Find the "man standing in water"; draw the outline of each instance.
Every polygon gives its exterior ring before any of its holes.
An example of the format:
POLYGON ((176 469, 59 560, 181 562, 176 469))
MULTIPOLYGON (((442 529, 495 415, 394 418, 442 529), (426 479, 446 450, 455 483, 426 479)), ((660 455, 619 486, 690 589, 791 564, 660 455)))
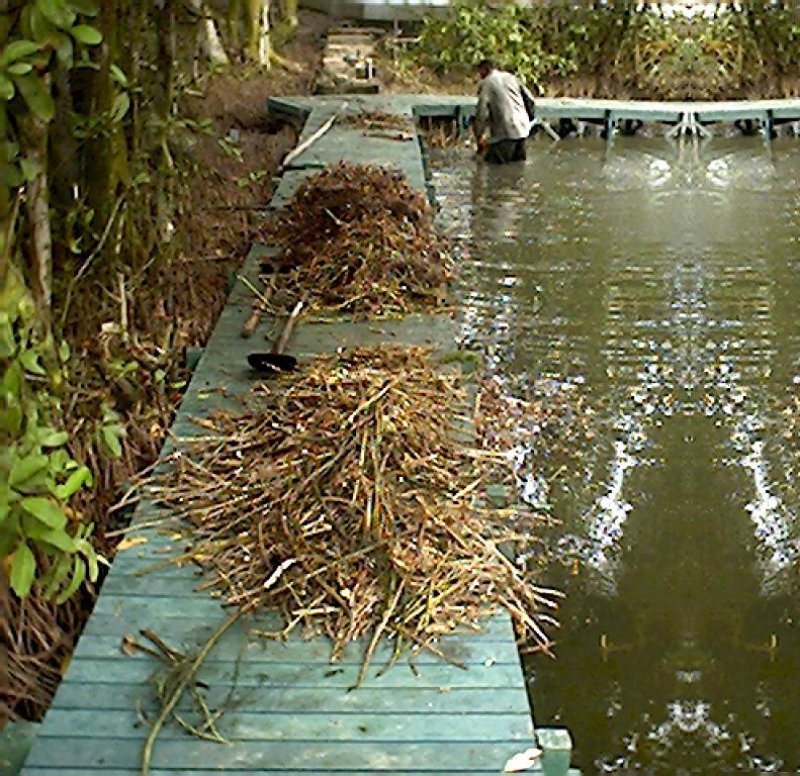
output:
POLYGON ((532 106, 533 98, 528 91, 513 74, 495 68, 491 60, 485 59, 478 64, 478 71, 481 77, 478 92, 478 104, 474 124, 474 129, 479 151, 485 149, 485 161, 498 164, 526 160, 525 141, 530 132, 531 120, 526 102, 532 106), (489 132, 488 148, 485 144, 483 135, 488 128, 489 132))

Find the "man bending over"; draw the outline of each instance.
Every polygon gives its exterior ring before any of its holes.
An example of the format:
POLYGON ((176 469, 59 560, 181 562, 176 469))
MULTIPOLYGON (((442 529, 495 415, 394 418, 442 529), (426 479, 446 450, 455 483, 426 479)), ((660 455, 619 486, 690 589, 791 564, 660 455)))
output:
POLYGON ((478 64, 478 69, 481 79, 478 90, 478 104, 474 125, 474 129, 479 151, 485 149, 485 160, 491 163, 500 164, 517 161, 522 161, 526 159, 525 140, 529 136, 531 122, 526 105, 526 97, 532 103, 533 99, 529 92, 524 96, 526 89, 513 74, 495 68, 491 60, 485 59, 478 64), (489 132, 488 148, 483 137, 488 128, 489 132))

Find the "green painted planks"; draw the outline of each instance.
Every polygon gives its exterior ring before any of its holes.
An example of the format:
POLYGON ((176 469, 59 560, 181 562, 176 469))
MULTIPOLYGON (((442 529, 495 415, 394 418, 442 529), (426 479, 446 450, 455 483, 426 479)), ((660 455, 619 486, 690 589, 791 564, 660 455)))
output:
MULTIPOLYGON (((602 119, 608 110, 622 118, 640 117, 657 121, 673 121, 683 113, 694 112, 704 119, 733 121, 738 118, 759 117, 771 110, 776 117, 795 119, 800 118, 800 99, 784 99, 749 101, 692 102, 672 101, 636 101, 572 98, 536 98, 537 115, 544 118, 567 117, 582 119, 602 119)), ((429 95, 365 95, 358 98, 358 104, 349 99, 351 109, 358 108, 403 113, 412 112, 419 116, 452 117, 457 109, 466 110, 474 109, 476 98, 466 95, 437 95, 434 99, 429 95)), ((316 114, 321 118, 311 125, 315 129, 334 112, 341 99, 333 97, 309 97, 298 101, 293 98, 270 98, 270 109, 289 115, 316 114)))
POLYGON ((227 614, 220 602, 208 596, 199 595, 188 600, 181 599, 173 602, 159 598, 150 598, 146 596, 125 596, 101 595, 95 606, 94 613, 100 615, 123 616, 127 619, 143 619, 167 616, 171 617, 204 619, 212 622, 215 618, 221 621, 227 614))
MULTIPOLYGON (((83 768, 79 769, 45 768, 37 768, 25 769, 23 776, 92 776, 140 776, 140 769, 101 769, 83 768)), ((472 776, 476 774, 500 774, 500 769, 494 766, 479 769, 475 768, 452 770, 444 763, 430 763, 428 767, 411 770, 400 770, 380 771, 381 776, 414 776, 418 774, 440 774, 448 776, 472 776)), ((322 770, 315 768, 311 770, 279 770, 280 776, 320 776, 329 774, 333 776, 365 776, 376 772, 370 769, 357 770, 349 769, 322 770)), ((253 770, 234 762, 224 767, 224 772, 237 774, 237 776, 262 776, 266 773, 277 773, 266 769, 253 770)), ((219 776, 220 770, 180 769, 181 776, 219 776)), ((175 776, 175 770, 151 769, 151 776, 175 776)), ((530 776, 542 773, 540 769, 535 768, 526 772, 530 776)), ((579 771, 571 769, 568 776, 581 776, 579 771)))
MULTIPOLYGON (((288 714, 230 711, 223 715, 217 726, 221 734, 228 739, 240 741, 275 741, 298 740, 335 741, 475 741, 486 742, 531 737, 534 728, 528 713, 509 714, 458 716, 459 724, 455 726, 453 717, 433 714, 404 715, 395 713, 365 715, 356 713, 336 716, 322 713, 288 714)), ((106 711, 101 716, 92 711, 54 709, 48 715, 43 737, 56 738, 74 735, 76 730, 82 730, 86 738, 128 738, 142 741, 150 730, 135 711, 106 711)), ((160 732, 159 741, 186 739, 187 732, 171 721, 160 732)))
MULTIPOLYGON (((234 661, 219 662, 209 658, 198 671, 198 679, 209 684, 221 684, 235 682, 238 687, 351 688, 356 684, 360 669, 358 664, 331 665, 326 662, 319 664, 296 664, 289 661, 266 664, 253 664, 245 659, 240 666, 234 661)), ((458 669, 447 663, 441 662, 417 666, 413 671, 407 663, 397 665, 381 676, 375 676, 382 670, 380 665, 372 664, 366 681, 368 685, 381 690, 433 688, 449 687, 496 688, 523 686, 523 679, 518 665, 498 664, 472 666, 469 670, 458 669)), ((154 661, 133 660, 121 657, 109 659, 73 659, 66 682, 88 684, 98 681, 125 684, 144 683, 161 664, 154 661)))
MULTIPOLYGON (((120 643, 123 637, 129 634, 136 636, 140 629, 151 629, 170 643, 198 644, 198 639, 205 641, 217 625, 221 623, 223 614, 213 619, 203 618, 185 618, 178 616, 181 598, 172 602, 172 609, 163 609, 163 615, 132 619, 121 612, 119 615, 92 615, 81 639, 91 639, 101 636, 113 639, 120 643)), ((474 643, 485 645, 488 650, 491 644, 513 643, 513 636, 507 614, 503 613, 484 623, 485 632, 476 634, 465 629, 444 637, 437 642, 437 647, 452 641, 467 648, 474 643), (497 620, 506 620, 505 627, 495 627, 497 620)), ((280 629, 280 621, 262 614, 253 623, 255 628, 267 631, 276 631, 280 629)), ((330 643, 322 637, 321 642, 324 646, 330 643)), ((294 639, 301 640, 299 633, 294 639)))
POLYGON ((294 118, 305 119, 312 108, 307 98, 303 97, 271 97, 267 99, 266 107, 268 111, 281 115, 285 115, 294 118))
MULTIPOLYGON (((176 558, 187 552, 189 543, 188 539, 173 539, 163 536, 159 536, 149 531, 143 530, 130 534, 147 538, 148 542, 119 552, 114 560, 109 579, 117 573, 146 579, 150 576, 162 576, 174 567, 181 568, 190 572, 197 572, 201 571, 197 565, 191 562, 176 562, 176 558), (157 564, 162 564, 157 568, 153 568, 157 564)), ((147 521, 152 515, 143 509, 143 514, 138 518, 147 521)))
MULTIPOLYGON (((103 620, 104 624, 116 622, 129 628, 150 627, 151 622, 171 620, 200 621, 207 625, 221 624, 222 620, 232 611, 230 607, 224 607, 221 602, 205 595, 198 595, 191 599, 149 598, 145 596, 118 596, 109 594, 100 596, 93 612, 93 616, 103 620)), ((504 610, 493 616, 481 620, 474 630, 465 625, 456 633, 469 635, 474 634, 476 638, 497 638, 504 639, 513 638, 509 615, 504 610)), ((274 628, 278 624, 273 615, 259 615, 247 622, 259 627, 274 628)), ((95 628, 99 636, 102 632, 101 628, 95 628)), ((114 631, 104 635, 114 635, 114 631)))
MULTIPOLYGON (((92 613, 80 641, 89 640, 100 636, 117 640, 118 644, 128 634, 137 635, 141 629, 151 629, 168 642, 177 642, 190 644, 204 642, 226 617, 227 612, 220 607, 217 617, 182 617, 180 609, 183 602, 191 599, 152 599, 162 604, 158 611, 150 610, 144 612, 140 609, 135 612, 123 606, 112 614, 92 613)), ((282 621, 277 615, 267 612, 247 621, 249 625, 268 632, 278 630, 282 627, 282 621)), ((244 627, 237 624, 232 633, 244 633, 244 627)), ((127 599, 116 599, 121 602, 127 599)))
MULTIPOLYGON (((412 186, 424 190, 425 173, 418 145, 415 141, 403 141, 366 135, 361 129, 334 124, 331 129, 290 163, 289 170, 317 169, 342 161, 365 164, 378 163, 401 170, 407 177, 412 186)), ((341 103, 337 101, 332 103, 316 103, 300 137, 301 142, 308 138, 336 113, 341 103)), ((393 100, 379 100, 368 101, 365 106, 374 109, 397 103, 396 107, 400 107, 400 102, 393 100)), ((400 111, 405 115, 411 115, 411 107, 404 104, 400 111)))
MULTIPOLYGON (((486 620, 484 633, 465 632, 443 639, 441 649, 471 665, 468 671, 459 670, 427 652, 413 657, 413 671, 407 655, 382 678, 372 676, 391 654, 391 644, 380 645, 366 687, 347 693, 358 672, 364 644, 350 645, 339 663, 329 664, 330 645, 327 640, 249 641, 244 622, 228 632, 201 670, 200 678, 208 682, 207 700, 212 707, 225 702, 228 710, 220 729, 241 740, 228 747, 197 741, 169 724, 156 746, 155 774, 198 776, 219 772, 303 774, 346 773, 497 773, 507 757, 531 743, 531 724, 525 688, 507 613, 486 620)), ((204 579, 190 563, 182 570, 171 565, 138 577, 139 572, 180 552, 188 543, 157 530, 131 533, 148 541, 119 554, 29 760, 28 776, 104 773, 108 776, 129 776, 137 771, 145 727, 135 727, 139 710, 152 718, 157 706, 148 678, 158 664, 148 656, 123 657, 119 652, 122 636, 150 627, 169 643, 190 650, 203 642, 229 612, 206 591, 194 591, 204 579)), ((238 281, 193 377, 172 432, 180 438, 204 433, 191 419, 220 406, 239 406, 236 397, 247 391, 255 378, 245 363, 253 344, 242 340, 238 332, 250 309, 250 293, 238 281)), ((459 324, 446 316, 416 316, 398 321, 301 325, 292 342, 292 351, 303 359, 342 347, 390 342, 428 345, 449 350, 459 324)), ((365 138, 360 131, 336 127, 313 149, 319 161, 333 160, 343 149, 349 157, 361 152, 404 169, 414 186, 424 187, 424 172, 417 144, 365 138)), ((338 99, 297 103, 293 108, 302 112, 307 104, 316 108, 304 130, 304 137, 337 109, 338 99)), ((382 101, 354 99, 352 104, 411 113, 414 98, 391 96, 382 101)), ((288 201, 307 175, 306 169, 289 172, 279 185, 279 195, 288 201)), ((153 504, 141 504, 134 519, 144 522, 159 515, 153 504)), ((275 631, 280 625, 275 615, 254 618, 258 628, 275 631)), ((254 248, 242 272, 253 278, 261 252, 254 248)), ((191 700, 183 698, 180 707, 188 710, 191 700)))
POLYGON ((0 776, 16 776, 23 764, 40 726, 38 723, 26 722, 7 722, 0 732, 0 776))
POLYGON ((401 141, 367 135, 360 129, 334 125, 330 131, 290 163, 290 168, 295 169, 311 166, 320 167, 328 166, 342 160, 358 164, 374 163, 376 159, 380 159, 382 164, 402 170, 411 179, 418 179, 423 172, 422 164, 416 144, 413 140, 401 141))
MULTIPOLYGON (((246 637, 238 632, 225 634, 212 653, 209 660, 235 661, 244 648, 245 659, 252 664, 288 663, 301 664, 324 664, 328 667, 348 664, 360 666, 366 646, 362 643, 351 643, 335 663, 329 663, 331 648, 330 642, 323 638, 308 640, 293 638, 288 641, 275 641, 255 637, 243 647, 246 637)), ((467 636, 449 636, 436 646, 451 659, 467 665, 502 664, 519 666, 518 650, 511 640, 494 641, 467 636)), ((121 656, 121 638, 112 636, 95 635, 80 641, 74 657, 84 659, 113 658, 121 656)), ((211 628, 206 628, 202 632, 196 631, 190 639, 183 634, 167 639, 170 645, 178 649, 188 650, 197 648, 209 636, 211 628)), ((409 651, 403 652, 397 665, 401 668, 411 662, 416 665, 437 664, 444 662, 441 657, 427 650, 412 655, 409 651)), ((394 644, 384 642, 376 649, 373 660, 374 666, 380 666, 390 659, 394 644)), ((152 660, 149 656, 138 651, 131 656, 126 656, 126 660, 152 660)), ((145 641, 133 633, 138 640, 145 641)))
MULTIPOLYGON (((395 743, 326 742, 319 748, 312 742, 282 742, 275 744, 256 742, 240 742, 224 745, 193 739, 187 736, 184 740, 157 742, 153 756, 153 767, 183 772, 192 768, 227 768, 233 764, 275 772, 291 769, 312 769, 317 772, 327 769, 367 769, 374 773, 398 769, 429 769, 437 764, 445 764, 454 769, 493 769, 500 773, 506 760, 520 749, 524 739, 510 739, 506 742, 395 743)), ((140 742, 126 739, 110 739, 102 740, 73 737, 56 739, 41 738, 35 743, 28 760, 29 766, 100 767, 123 768, 139 761, 142 747, 140 742)))
MULTIPOLYGON (((299 637, 277 641, 243 634, 241 630, 233 630, 215 649, 208 662, 233 663, 241 658, 262 667, 278 663, 301 665, 317 665, 326 670, 343 666, 359 666, 365 647, 364 642, 355 642, 347 646, 336 662, 331 663, 331 643, 326 639, 303 640, 299 637)), ((469 666, 470 670, 500 667, 516 671, 521 676, 516 646, 510 635, 504 639, 500 634, 491 638, 465 634, 449 635, 437 642, 437 649, 447 657, 448 661, 427 650, 415 653, 404 649, 392 671, 411 670, 409 664, 421 671, 427 666, 438 667, 445 672, 463 673, 449 661, 469 666)), ((79 640, 74 659, 86 663, 96 662, 98 671, 102 668, 101 660, 122 659, 121 645, 124 637, 131 636, 144 644, 149 644, 138 632, 137 625, 126 621, 92 617, 91 625, 79 640)), ((204 644, 214 629, 213 625, 199 621, 174 619, 147 623, 167 643, 179 650, 190 651, 204 644)), ((389 661, 394 650, 394 642, 384 642, 377 648, 372 662, 376 672, 389 661)), ((137 651, 132 657, 124 656, 124 663, 148 663, 150 658, 137 651)))
MULTIPOLYGON (((528 709, 527 697, 519 687, 494 689, 488 692, 484 689, 456 688, 446 691, 431 688, 386 691, 368 687, 349 693, 344 689, 318 688, 237 688, 233 693, 233 706, 240 709, 279 711, 291 714, 304 712, 347 713, 425 713, 458 714, 466 711, 477 714, 508 713, 521 713, 528 709)), ((143 684, 128 685, 109 683, 86 685, 65 682, 58 688, 52 708, 95 709, 99 714, 104 710, 131 710, 140 703, 153 704, 153 689, 143 684)), ((213 687, 208 690, 209 705, 218 706, 227 696, 230 686, 213 687)))
MULTIPOLYGON (((135 596, 146 595, 150 597, 165 597, 178 598, 198 595, 197 587, 210 579, 195 568, 185 566, 181 568, 172 565, 153 573, 138 576, 126 572, 122 567, 118 569, 119 573, 112 574, 105 582, 102 589, 104 595, 129 596, 135 596)), ((203 594, 210 596, 209 592, 199 591, 203 594)))

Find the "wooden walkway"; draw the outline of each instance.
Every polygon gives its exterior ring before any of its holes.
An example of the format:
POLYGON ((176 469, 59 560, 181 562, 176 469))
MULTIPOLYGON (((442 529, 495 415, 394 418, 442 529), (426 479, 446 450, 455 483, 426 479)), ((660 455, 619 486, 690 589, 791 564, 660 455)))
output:
MULTIPOLYGON (((464 671, 429 654, 402 660, 382 677, 375 675, 389 653, 383 646, 364 688, 349 693, 357 673, 364 644, 354 644, 337 664, 329 664, 329 644, 324 640, 276 642, 257 638, 252 630, 274 630, 278 624, 268 616, 233 626, 198 673, 208 689, 208 704, 228 708, 218 727, 231 743, 222 744, 196 739, 171 723, 164 727, 154 749, 152 776, 203 776, 216 773, 259 774, 446 774, 500 773, 508 757, 535 744, 524 680, 508 616, 504 613, 483 624, 482 632, 467 630, 442 641, 443 651, 468 665, 464 671)), ((154 516, 154 506, 143 503, 134 516, 142 543, 118 554, 87 627, 26 762, 24 776, 132 776, 139 773, 142 747, 158 708, 148 679, 159 666, 155 659, 143 653, 122 654, 123 638, 148 628, 176 648, 189 649, 203 643, 228 615, 219 602, 195 588, 202 579, 195 567, 167 565, 146 574, 145 569, 184 550, 182 540, 143 525, 154 516)), ((190 420, 220 406, 234 406, 251 379, 244 359, 263 329, 247 342, 238 333, 250 310, 250 295, 239 280, 195 372, 172 431, 178 438, 198 432, 190 420)), ((297 160, 281 180, 272 207, 285 203, 313 168, 338 159, 390 163, 404 170, 416 187, 426 186, 419 143, 364 136, 358 129, 337 127, 297 160)), ((456 324, 450 318, 412 316, 402 321, 300 325, 291 348, 302 358, 342 346, 389 341, 451 346, 456 324)), ((322 124, 340 105, 330 100, 311 105, 286 101, 281 110, 308 116, 303 137, 322 124)), ((255 246, 242 273, 255 281, 259 258, 268 248, 255 246)), ((416 105, 400 99, 385 107, 410 115, 416 105)))
POLYGON ((701 123, 730 122, 749 119, 754 120, 794 121, 800 120, 800 99, 748 101, 692 102, 660 102, 575 99, 554 99, 538 98, 536 102, 538 116, 546 119, 559 118, 571 118, 581 120, 603 120, 609 117, 613 120, 636 120, 666 123, 678 123, 685 117, 692 115, 701 123))
MULTIPOLYGON (((704 102, 666 101, 661 102, 563 98, 536 98, 536 118, 546 121, 562 119, 606 124, 612 126, 627 120, 660 123, 670 125, 694 122, 701 124, 754 120, 769 128, 774 124, 800 121, 800 99, 704 102)), ((418 116, 437 116, 457 119, 473 115, 476 102, 474 96, 410 95, 383 95, 355 98, 350 102, 377 109, 398 110, 418 116)), ((339 98, 318 96, 312 97, 275 99, 269 102, 271 110, 284 115, 305 115, 310 109, 317 113, 335 103, 339 98)))

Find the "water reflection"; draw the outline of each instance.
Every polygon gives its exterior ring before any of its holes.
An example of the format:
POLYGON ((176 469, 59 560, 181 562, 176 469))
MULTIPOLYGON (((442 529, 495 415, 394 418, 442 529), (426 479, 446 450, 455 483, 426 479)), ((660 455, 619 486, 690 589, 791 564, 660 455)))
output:
POLYGON ((579 386, 597 410, 597 436, 583 449, 580 464, 554 479, 548 469, 520 483, 526 497, 552 509, 565 521, 550 539, 550 580, 568 591, 554 663, 534 660, 529 665, 537 723, 556 722, 572 728, 584 772, 654 773, 795 772, 800 764, 800 744, 793 733, 800 645, 796 591, 798 547, 796 461, 784 446, 781 409, 800 365, 799 285, 796 240, 800 218, 797 190, 800 156, 793 145, 777 146, 773 158, 758 139, 717 140, 707 144, 618 138, 612 149, 590 139, 535 149, 528 164, 492 169, 455 156, 444 160, 434 179, 446 216, 459 236, 465 265, 463 341, 487 353, 489 366, 512 392, 543 383, 579 386))

